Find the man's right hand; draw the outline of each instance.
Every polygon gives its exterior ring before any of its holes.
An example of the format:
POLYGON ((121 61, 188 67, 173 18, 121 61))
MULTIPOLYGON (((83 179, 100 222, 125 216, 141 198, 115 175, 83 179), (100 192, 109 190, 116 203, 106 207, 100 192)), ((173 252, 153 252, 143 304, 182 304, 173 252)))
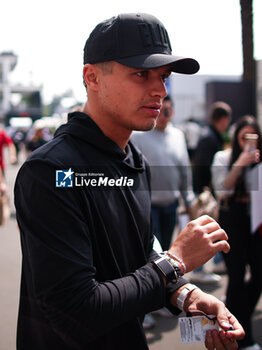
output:
POLYGON ((230 247, 227 241, 228 237, 226 233, 219 225, 216 221, 207 215, 204 215, 194 220, 189 222, 181 232, 171 246, 169 250, 170 253, 175 255, 182 260, 186 266, 186 272, 189 272, 203 265, 214 256, 217 252, 222 251, 228 254, 230 247))

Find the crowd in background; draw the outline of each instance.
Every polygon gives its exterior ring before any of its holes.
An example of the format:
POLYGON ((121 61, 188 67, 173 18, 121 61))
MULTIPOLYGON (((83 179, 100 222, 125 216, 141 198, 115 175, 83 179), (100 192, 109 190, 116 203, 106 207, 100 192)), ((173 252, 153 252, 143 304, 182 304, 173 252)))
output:
MULTIPOLYGON (((206 271, 204 266, 192 272, 190 278, 195 283, 219 283, 221 277, 216 273, 228 273, 229 281, 226 293, 226 304, 244 325, 247 335, 243 343, 243 347, 253 344, 251 324, 251 318, 261 293, 262 284, 261 257, 262 238, 260 232, 251 233, 250 224, 250 197, 246 184, 247 171, 260 162, 260 152, 262 151, 260 130, 255 119, 251 116, 241 118, 236 125, 230 125, 232 113, 230 106, 223 102, 216 103, 212 106, 206 126, 201 125, 191 117, 182 125, 176 126, 175 119, 175 104, 168 96, 164 101, 162 109, 155 129, 148 132, 133 132, 132 140, 142 151, 146 157, 151 168, 152 182, 152 220, 154 233, 164 250, 168 249, 174 236, 183 228, 179 218, 187 214, 190 221, 190 207, 194 199, 208 186, 220 202, 220 211, 218 221, 228 234, 232 252, 226 255, 218 254, 213 261, 213 271, 206 271), (258 135, 252 155, 245 145, 245 134, 258 135), (246 301, 243 306, 242 300, 246 301)), ((47 127, 40 118, 29 127, 9 127, 0 129, 0 169, 1 193, 5 193, 5 165, 3 148, 8 146, 11 163, 16 164, 21 161, 20 154, 26 157, 33 151, 53 138, 55 129, 47 127)), ((154 326, 155 322, 153 315, 148 314, 144 322, 144 328, 150 328, 154 326)), ((171 316, 167 310, 162 309, 157 312, 164 316, 171 316)))
MULTIPOLYGON (((208 187, 216 199, 219 210, 217 219, 222 228, 228 233, 231 249, 229 254, 218 253, 213 260, 213 271, 206 271, 204 265, 192 272, 189 278, 192 283, 218 284, 222 278, 216 273, 228 273, 228 282, 225 299, 226 305, 231 309, 244 326, 246 333, 245 339, 239 342, 242 349, 260 349, 260 345, 256 344, 252 334, 251 319, 262 290, 262 263, 261 259, 262 243, 261 228, 252 233, 250 218, 250 182, 249 171, 255 167, 260 162, 261 144, 261 132, 256 120, 253 116, 244 116, 232 125, 232 108, 224 102, 217 102, 212 105, 207 123, 204 128, 191 118, 180 127, 184 134, 175 125, 175 105, 168 96, 164 101, 155 129, 148 132, 135 132, 132 138, 145 155, 151 168, 152 182, 152 214, 153 230, 163 249, 168 249, 172 241, 175 237, 187 222, 178 219, 186 213, 189 221, 192 217, 191 209, 197 197, 208 187)), ((144 321, 144 328, 153 328, 155 323, 154 313, 164 316, 170 316, 167 310, 160 309, 152 314, 147 314, 144 321)))

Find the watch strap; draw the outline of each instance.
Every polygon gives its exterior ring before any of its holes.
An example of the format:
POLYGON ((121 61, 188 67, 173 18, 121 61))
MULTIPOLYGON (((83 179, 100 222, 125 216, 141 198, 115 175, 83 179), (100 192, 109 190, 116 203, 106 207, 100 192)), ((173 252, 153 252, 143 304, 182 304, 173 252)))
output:
POLYGON ((165 277, 167 284, 177 278, 175 271, 173 267, 164 256, 160 256, 159 259, 152 261, 153 266, 165 277))

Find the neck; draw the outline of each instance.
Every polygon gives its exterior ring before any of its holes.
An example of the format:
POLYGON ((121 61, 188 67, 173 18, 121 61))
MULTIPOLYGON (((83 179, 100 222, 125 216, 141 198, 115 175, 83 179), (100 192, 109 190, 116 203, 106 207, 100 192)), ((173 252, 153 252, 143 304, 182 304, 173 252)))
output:
POLYGON ((97 110, 97 108, 92 108, 91 104, 87 102, 86 102, 85 106, 84 104, 83 112, 89 115, 90 118, 95 122, 105 135, 118 145, 125 153, 125 150, 131 134, 131 131, 125 129, 121 127, 118 123, 113 123, 111 119, 109 123, 108 121, 108 117, 103 114, 102 112, 97 110))

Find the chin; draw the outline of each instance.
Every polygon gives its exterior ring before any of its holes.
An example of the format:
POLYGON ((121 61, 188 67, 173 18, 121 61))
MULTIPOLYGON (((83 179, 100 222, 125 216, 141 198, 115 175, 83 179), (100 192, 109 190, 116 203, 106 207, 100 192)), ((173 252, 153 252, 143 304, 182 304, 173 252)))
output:
POLYGON ((143 125, 137 125, 134 130, 139 131, 149 131, 153 129, 156 125, 156 120, 154 120, 152 121, 147 123, 143 125))
POLYGON ((152 130, 155 126, 155 124, 148 126, 139 127, 132 129, 135 131, 148 131, 152 130))

